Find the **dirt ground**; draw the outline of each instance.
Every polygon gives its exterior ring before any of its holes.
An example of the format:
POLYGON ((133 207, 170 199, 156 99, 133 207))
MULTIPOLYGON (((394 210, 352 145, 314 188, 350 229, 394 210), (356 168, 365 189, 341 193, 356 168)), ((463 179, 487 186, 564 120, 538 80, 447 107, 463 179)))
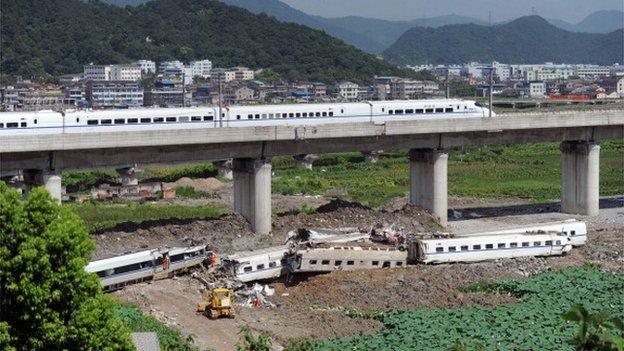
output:
MULTIPOLYGON (((511 297, 467 293, 459 292, 458 287, 481 281, 492 281, 505 278, 521 278, 544 270, 593 262, 611 271, 624 272, 624 210, 621 199, 612 198, 601 201, 601 215, 590 218, 577 217, 587 221, 590 231, 587 245, 561 257, 512 259, 477 263, 427 266, 422 265, 391 269, 331 273, 298 277, 293 282, 277 281, 270 284, 277 292, 269 299, 276 304, 275 308, 237 308, 237 318, 213 321, 195 313, 195 307, 200 298, 201 283, 189 276, 130 286, 113 294, 117 299, 136 303, 145 312, 170 325, 177 326, 185 335, 193 334, 198 347, 220 350, 235 350, 240 325, 249 325, 254 331, 270 333, 275 345, 285 345, 290 339, 339 337, 373 332, 381 328, 381 324, 375 320, 346 317, 341 311, 347 307, 364 311, 427 307, 446 307, 475 304, 482 305, 496 305, 515 302, 511 297)), ((96 236, 96 257, 106 257, 143 248, 197 242, 212 244, 221 254, 281 244, 286 232, 297 227, 352 227, 367 228, 376 224, 393 225, 414 233, 440 231, 427 213, 418 207, 406 205, 406 198, 393 199, 376 210, 352 203, 315 198, 315 206, 320 206, 316 213, 310 214, 292 212, 274 216, 274 234, 267 236, 254 235, 243 217, 231 214, 215 220, 203 220, 181 223, 171 222, 145 227, 128 226, 96 236)), ((449 198, 450 222, 445 230, 456 233, 490 229, 530 222, 544 222, 574 217, 559 213, 556 204, 531 204, 522 199, 495 199, 449 198)), ((292 197, 287 202, 293 208, 299 208, 311 199, 292 197)))

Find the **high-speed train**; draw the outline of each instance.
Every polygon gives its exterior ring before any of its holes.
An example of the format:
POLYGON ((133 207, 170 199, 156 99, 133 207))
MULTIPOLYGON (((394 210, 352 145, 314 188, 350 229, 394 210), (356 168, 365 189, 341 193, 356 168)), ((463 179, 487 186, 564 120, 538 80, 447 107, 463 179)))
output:
POLYGON ((0 136, 27 134, 92 133, 115 131, 187 129, 191 128, 287 125, 315 125, 328 123, 371 122, 378 122, 420 119, 480 118, 489 116, 489 110, 479 102, 453 99, 441 99, 437 100, 413 100, 379 101, 347 103, 262 105, 232 106, 227 107, 151 108, 108 110, 82 110, 61 112, 49 111, 0 113, 0 136))

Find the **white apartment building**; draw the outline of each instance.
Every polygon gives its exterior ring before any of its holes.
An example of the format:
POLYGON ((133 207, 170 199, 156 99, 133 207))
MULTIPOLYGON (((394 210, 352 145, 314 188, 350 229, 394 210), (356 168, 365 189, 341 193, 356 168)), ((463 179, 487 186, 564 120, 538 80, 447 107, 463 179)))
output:
POLYGON ((620 78, 617 83, 616 86, 616 91, 619 95, 620 97, 624 97, 624 78, 620 78))
POLYGON ((190 62, 190 67, 192 72, 191 72, 193 77, 198 76, 202 77, 203 78, 209 78, 210 76, 210 70, 211 72, 213 66, 211 61, 207 59, 202 60, 190 62))
POLYGON ((493 65, 495 77, 496 75, 500 81, 507 81, 510 79, 511 75, 511 69, 510 65, 506 64, 502 64, 498 62, 494 62, 493 65))
POLYGON ((159 63, 159 67, 158 72, 166 76, 171 75, 177 75, 182 73, 182 69, 184 68, 184 64, 180 61, 179 60, 176 60, 172 61, 164 61, 159 63))
POLYGON ((255 75, 254 76, 254 71, 249 69, 245 67, 235 67, 231 70, 235 72, 235 79, 238 80, 253 80, 255 75))
POLYGON ((83 71, 83 75, 85 80, 102 81, 106 81, 110 80, 111 66, 109 65, 98 65, 88 64, 90 65, 85 65, 83 71))
POLYGON ((154 61, 148 60, 139 60, 133 63, 136 65, 139 65, 143 74, 152 74, 156 73, 156 65, 154 61))
POLYGON ((541 98, 545 97, 546 93, 546 84, 543 82, 530 82, 529 85, 529 96, 533 98, 541 98))
POLYGON ((611 68, 606 66, 590 65, 579 65, 576 70, 577 75, 582 78, 594 77, 605 76, 609 76, 611 73, 611 68))
POLYGON ((222 83, 226 83, 232 81, 236 79, 236 75, 235 72, 224 68, 214 68, 210 71, 210 75, 213 81, 214 82, 216 82, 220 78, 222 83))
POLYGON ((336 90, 339 97, 349 100, 353 100, 357 99, 359 91, 359 85, 351 82, 346 81, 341 83, 336 86, 336 90))
POLYGON ((110 71, 110 80, 117 81, 137 81, 141 79, 142 73, 141 66, 132 64, 130 65, 112 65, 110 71))

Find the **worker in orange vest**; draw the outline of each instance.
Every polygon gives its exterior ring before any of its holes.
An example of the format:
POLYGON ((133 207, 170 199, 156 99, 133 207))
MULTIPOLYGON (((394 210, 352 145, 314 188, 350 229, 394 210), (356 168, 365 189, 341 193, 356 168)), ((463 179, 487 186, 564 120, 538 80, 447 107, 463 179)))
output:
POLYGON ((215 252, 211 252, 210 254, 209 261, 210 266, 215 266, 217 263, 217 256, 215 252))
POLYGON ((169 269, 170 261, 168 254, 167 254, 163 257, 162 264, 163 270, 167 270, 169 269))

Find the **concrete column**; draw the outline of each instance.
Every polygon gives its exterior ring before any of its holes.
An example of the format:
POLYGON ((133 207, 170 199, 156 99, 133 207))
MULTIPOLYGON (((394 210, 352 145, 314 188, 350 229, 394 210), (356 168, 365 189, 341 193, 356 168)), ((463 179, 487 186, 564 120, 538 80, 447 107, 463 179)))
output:
POLYGON ((233 164, 234 208, 236 212, 244 216, 250 223, 254 231, 259 234, 268 234, 271 230, 271 175, 272 167, 270 161, 265 159, 234 159, 233 164))
POLYGON ((379 155, 383 153, 383 150, 374 150, 376 151, 371 151, 361 152, 364 154, 365 158, 365 162, 370 163, 374 163, 378 162, 379 158, 379 155))
POLYGON ((232 169, 233 165, 233 162, 230 158, 229 160, 217 161, 213 162, 214 166, 217 168, 218 176, 219 177, 224 179, 231 180, 233 179, 233 173, 232 169))
POLYGON ((562 152, 562 187, 561 204, 562 212, 574 214, 587 215, 597 215, 599 212, 599 160, 600 146, 592 142, 576 141, 566 141, 561 143, 560 148, 562 152))
POLYGON ((24 189, 26 193, 32 190, 33 188, 42 186, 50 193, 51 197, 60 203, 62 198, 62 183, 60 174, 53 172, 45 172, 41 170, 31 169, 23 171, 24 183, 24 189))
POLYGON ((435 149, 413 149, 409 151, 410 165, 410 204, 419 205, 423 207, 439 218, 440 225, 446 226, 447 222, 448 199, 447 182, 447 174, 448 154, 445 150, 435 149))
POLYGON ((129 167, 119 168, 116 170, 121 176, 121 180, 122 186, 137 186, 139 182, 138 179, 138 174, 142 172, 136 165, 133 167, 129 167))
POLYGON ((294 156, 295 162, 296 160, 296 165, 298 169, 308 170, 312 170, 313 166, 313 162, 319 157, 314 154, 304 154, 302 155, 298 155, 294 156))

